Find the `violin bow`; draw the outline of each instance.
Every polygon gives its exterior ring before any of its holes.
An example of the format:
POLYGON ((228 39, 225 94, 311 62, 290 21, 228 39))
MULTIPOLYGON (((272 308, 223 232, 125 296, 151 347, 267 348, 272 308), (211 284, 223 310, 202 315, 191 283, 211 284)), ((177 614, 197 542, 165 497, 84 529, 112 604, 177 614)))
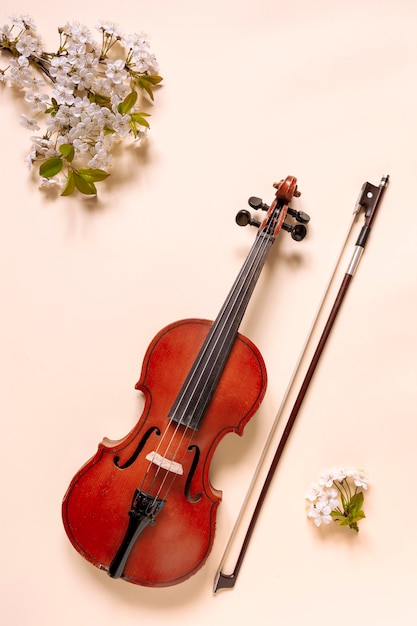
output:
POLYGON ((220 563, 214 582, 214 593, 221 589, 229 589, 234 587, 259 515, 278 465, 280 459, 317 366, 322 353, 363 253, 378 209, 384 192, 388 184, 389 176, 384 174, 378 187, 368 182, 364 183, 361 189, 350 224, 335 265, 323 295, 312 325, 279 408, 270 433, 266 442, 249 489, 220 563), (261 490, 251 518, 233 571, 229 574, 222 572, 230 548, 243 514, 269 448, 284 407, 313 333, 325 301, 357 216, 363 208, 365 212, 365 222, 361 229, 355 245, 354 251, 329 315, 282 434, 261 490))

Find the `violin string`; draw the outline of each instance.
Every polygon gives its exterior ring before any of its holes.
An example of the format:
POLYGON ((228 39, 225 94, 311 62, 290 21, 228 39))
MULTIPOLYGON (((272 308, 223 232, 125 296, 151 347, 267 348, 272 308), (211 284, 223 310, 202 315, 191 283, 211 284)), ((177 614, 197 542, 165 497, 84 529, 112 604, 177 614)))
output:
MULTIPOLYGON (((162 468, 163 459, 169 457, 171 462, 170 465, 177 460, 177 455, 183 441, 190 429, 191 431, 191 441, 194 431, 189 427, 192 417, 191 413, 186 422, 184 418, 191 401, 190 398, 168 442, 162 455, 163 458, 159 463, 149 462, 147 469, 144 474, 142 481, 141 489, 144 489, 145 480, 151 475, 151 470, 155 470, 146 491, 151 492, 152 489, 162 468), (181 425, 183 425, 184 429, 175 451, 169 451, 181 425)), ((262 241, 260 247, 258 244, 255 256, 250 265, 249 264, 250 272, 244 265, 236 281, 237 284, 243 277, 246 269, 245 281, 247 285, 247 278, 256 268, 260 261, 258 257, 262 257, 269 242, 262 241)), ((243 292, 243 288, 241 287, 234 295, 231 308, 225 318, 219 320, 217 325, 221 327, 220 333, 222 333, 237 301, 243 292)), ((155 451, 156 453, 160 452, 164 441, 171 429, 173 417, 171 417, 155 451)), ((161 483, 155 498, 159 497, 162 488, 171 469, 164 468, 166 473, 165 477, 161 483)), ((211 359, 214 352, 220 339, 216 339, 208 359, 211 359)), ((200 380, 205 373, 204 367, 198 379, 200 380)), ((200 362, 206 357, 204 353, 200 358, 200 362)), ((176 475, 173 476, 175 481, 176 475)))
MULTIPOLYGON (((221 355, 229 334, 224 332, 234 311, 237 303, 244 303, 245 298, 252 287, 254 278, 263 265, 268 248, 272 245, 273 241, 268 234, 264 234, 276 218, 281 216, 285 204, 279 205, 279 211, 275 205, 268 219, 268 223, 263 231, 259 233, 248 257, 235 282, 235 288, 230 292, 222 311, 214 324, 213 333, 214 341, 213 345, 208 345, 195 364, 196 370, 204 361, 204 365, 194 385, 195 389, 204 376, 209 376, 216 364, 216 359, 221 355)), ((170 471, 173 463, 177 462, 177 456, 188 431, 191 430, 191 435, 183 453, 183 460, 185 453, 194 434, 194 430, 190 426, 192 414, 185 421, 185 417, 194 396, 191 394, 165 449, 162 460, 158 463, 150 461, 142 482, 142 487, 151 470, 156 468, 148 490, 152 489, 162 468, 162 463, 170 457, 170 468, 164 468, 165 474, 155 496, 155 500, 159 497, 169 474, 173 474, 171 483, 164 496, 165 498, 175 481, 177 474, 170 471), (185 427, 175 450, 171 452, 170 449, 181 425, 185 427)), ((169 421, 155 452, 159 451, 170 429, 174 416, 172 416, 169 421)), ((191 380, 181 394, 183 398, 189 389, 191 380)), ((204 385, 196 401, 201 399, 205 391, 204 385)), ((284 215, 281 220, 283 223, 284 215)))
MULTIPOLYGON (((224 307, 223 315, 219 316, 217 323, 218 329, 214 331, 215 340, 212 346, 208 345, 205 352, 200 357, 200 362, 196 364, 197 368, 205 359, 205 364, 198 377, 195 388, 203 377, 211 373, 216 364, 216 359, 221 353, 227 340, 227 333, 224 335, 225 330, 238 302, 243 302, 252 286, 252 282, 256 274, 263 264, 266 251, 271 245, 273 241, 266 235, 262 232, 260 237, 258 237, 249 255, 248 262, 245 263, 236 280, 235 284, 238 288, 232 291, 224 307), (210 350, 207 357, 207 350, 210 350), (214 361, 213 354, 215 355, 214 361)), ((185 421, 185 416, 194 396, 190 396, 181 416, 178 421, 185 426, 185 432, 188 428, 192 418, 192 414, 185 421)), ((282 213, 282 206, 280 211, 276 212, 276 207, 274 207, 268 222, 270 222, 282 213)), ((204 386, 199 395, 198 400, 200 400, 205 391, 204 386)), ((187 387, 183 393, 183 395, 188 391, 187 387)), ((283 215, 281 223, 286 216, 283 215)))
MULTIPOLYGON (((249 256, 255 251, 254 258, 250 260, 248 265, 245 263, 235 282, 237 286, 244 275, 243 284, 239 286, 239 289, 234 290, 228 295, 235 297, 228 299, 226 306, 225 304, 223 315, 218 318, 215 323, 220 329, 215 331, 215 340, 213 346, 207 345, 206 350, 210 350, 208 357, 204 354, 200 355, 200 361, 196 365, 196 369, 205 359, 205 364, 198 377, 195 388, 206 373, 208 369, 212 372, 217 362, 212 358, 214 353, 217 357, 221 352, 227 340, 227 333, 224 337, 224 331, 230 318, 234 312, 236 303, 240 301, 244 302, 244 298, 248 293, 252 286, 252 282, 258 271, 263 265, 265 253, 272 243, 270 238, 260 233, 249 256)), ((191 395, 180 419, 182 423, 193 398, 191 395)), ((192 381, 189 381, 188 386, 183 392, 182 396, 184 397, 192 381)), ((203 395, 205 390, 204 386, 198 397, 198 401, 203 395)), ((192 420, 190 416, 188 423, 192 420)))
MULTIPOLYGON (((222 336, 230 318, 234 311, 237 302, 244 300, 252 286, 252 282, 258 271, 263 265, 265 254, 273 242, 269 236, 262 233, 257 239, 248 257, 248 261, 241 270, 235 282, 237 289, 232 291, 224 308, 223 316, 218 316, 217 325, 220 329, 215 332, 215 341, 207 358, 206 353, 211 346, 207 346, 206 350, 200 357, 200 362, 196 366, 205 360, 205 364, 199 375, 196 386, 209 369, 209 376, 216 364, 216 360, 213 361, 213 353, 217 356, 221 353, 227 340, 227 336, 222 336), (243 285, 241 282, 243 277, 243 285)), ((185 421, 185 416, 192 400, 192 395, 188 401, 167 446, 163 458, 170 457, 170 466, 177 460, 177 456, 187 433, 190 429, 192 414, 185 421), (174 452, 169 451, 180 425, 184 426, 183 433, 174 452)), ((280 211, 276 212, 276 207, 274 207, 269 218, 269 223, 281 215, 283 207, 282 205, 280 211), (274 214, 274 218, 270 217, 274 214)), ((158 498, 170 472, 170 468, 164 468, 166 473, 156 496, 158 498)), ((173 418, 171 418, 159 444, 157 450, 161 448, 163 439, 168 431, 173 418)), ((161 461, 154 475, 151 486, 154 484, 162 466, 161 461)), ((194 429, 191 429, 191 434, 187 446, 183 452, 183 459, 187 448, 194 434, 194 429)), ((167 491, 166 496, 174 482, 177 475, 174 473, 170 486, 167 491)), ((201 399, 204 392, 204 387, 197 398, 201 399)), ((151 461, 147 470, 150 471, 150 465, 154 465, 151 461)), ((285 218, 285 214, 281 221, 285 218)))
MULTIPOLYGON (((155 496, 155 500, 160 496, 162 489, 169 474, 173 474, 173 479, 175 479, 177 475, 171 471, 174 463, 177 462, 184 462, 185 452, 184 450, 181 461, 178 460, 177 455, 182 444, 189 429, 188 427, 184 429, 177 443, 174 454, 169 452, 170 448, 173 443, 180 428, 181 424, 179 422, 172 433, 168 444, 163 455, 160 456, 164 457, 157 463, 150 461, 143 480, 144 481, 149 474, 152 466, 155 468, 155 471, 148 489, 149 492, 155 483, 159 474, 162 469, 166 472, 155 496), (164 461, 169 460, 169 468, 162 468, 162 464, 164 461), (170 459, 166 459, 168 454, 170 454, 170 459)), ((163 434, 163 439, 170 431, 169 426, 173 420, 171 419, 163 434)), ((186 445, 188 447, 194 435, 194 431, 193 429, 186 445)), ((160 450, 162 441, 160 442, 155 450, 156 454, 160 450)))
MULTIPOLYGON (((163 479, 156 495, 156 498, 162 498, 163 500, 167 500, 169 494, 179 474, 170 471, 168 469, 163 479), (162 495, 162 490, 170 475, 171 475, 171 480, 168 485, 163 496, 162 495)), ((192 440, 195 435, 195 430, 191 429, 187 443, 183 448, 182 455, 178 460, 182 466, 184 465, 184 461, 187 451, 189 451, 190 444, 192 440)), ((174 454, 174 459, 179 451, 181 445, 189 428, 183 430, 184 431, 180 441, 174 454)))
MULTIPOLYGON (((150 492, 157 478, 159 473, 162 468, 163 459, 167 456, 170 446, 180 428, 180 423, 177 423, 173 433, 171 433, 171 437, 169 442, 165 450, 164 454, 160 455, 164 458, 158 463, 160 464, 156 463, 152 460, 150 460, 142 480, 141 489, 144 489, 144 485, 146 480, 150 474, 152 469, 156 469, 155 473, 154 473, 149 486, 147 489, 150 492)), ((163 443, 165 439, 169 434, 172 429, 170 427, 172 423, 172 417, 168 422, 168 423, 154 451, 156 455, 160 452, 163 443)), ((171 463, 175 462, 175 458, 171 459, 171 463)), ((168 468, 167 472, 170 470, 168 468)))

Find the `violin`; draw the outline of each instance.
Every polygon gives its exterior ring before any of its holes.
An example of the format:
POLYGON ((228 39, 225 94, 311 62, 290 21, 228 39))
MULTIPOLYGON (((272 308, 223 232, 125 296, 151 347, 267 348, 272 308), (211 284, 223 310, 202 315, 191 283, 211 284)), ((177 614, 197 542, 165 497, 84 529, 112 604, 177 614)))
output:
POLYGON ((258 198, 249 198, 250 207, 267 211, 263 222, 252 219, 248 211, 240 211, 235 219, 239 225, 252 224, 258 227, 255 241, 215 321, 200 319, 185 319, 168 325, 157 334, 146 351, 139 380, 135 387, 145 395, 143 413, 134 428, 122 440, 114 441, 104 438, 94 456, 84 464, 71 481, 62 503, 63 524, 69 539, 77 551, 90 563, 107 572, 110 577, 149 587, 164 587, 183 582, 200 569, 207 559, 213 544, 217 510, 222 493, 211 485, 209 478, 210 464, 217 445, 229 431, 242 435, 245 426, 259 407, 266 391, 267 375, 262 355, 253 343, 238 331, 239 327, 269 251, 281 229, 287 230, 297 242, 304 238, 309 216, 288 206, 292 198, 300 195, 295 177, 290 176, 274 184, 275 196, 270 208, 258 198), (291 215, 297 223, 293 225, 283 221, 291 215))

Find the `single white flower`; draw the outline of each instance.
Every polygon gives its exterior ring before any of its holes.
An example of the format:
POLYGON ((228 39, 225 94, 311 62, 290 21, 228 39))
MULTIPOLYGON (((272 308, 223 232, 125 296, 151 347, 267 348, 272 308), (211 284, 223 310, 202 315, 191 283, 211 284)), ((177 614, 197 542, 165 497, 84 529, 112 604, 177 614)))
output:
POLYGON ((322 472, 319 479, 319 484, 324 487, 330 488, 333 484, 333 472, 331 469, 327 469, 322 472))
POLYGON ((61 187, 62 183, 58 178, 54 177, 47 178, 43 177, 41 177, 39 186, 42 188, 54 188, 58 186, 61 187))
POLYGON ((122 39, 123 34, 121 28, 115 23, 107 21, 100 21, 97 26, 97 29, 102 31, 106 34, 113 37, 122 39))
POLYGON ((27 57, 21 56, 16 59, 11 59, 9 62, 9 80, 11 84, 19 88, 23 88, 27 81, 31 79, 32 74, 27 57))
POLYGON ((323 495, 323 487, 317 483, 312 483, 309 488, 306 494, 306 499, 310 501, 311 502, 313 502, 323 495))
POLYGON ((130 119, 131 121, 130 115, 125 114, 123 115, 117 112, 113 117, 112 129, 116 132, 119 137, 125 137, 129 133, 131 128, 130 125, 130 119))
POLYGON ((94 80, 92 84, 92 87, 95 93, 99 94, 102 96, 109 96, 111 92, 112 87, 112 83, 107 77, 95 76, 94 80))
POLYGON ((74 68, 80 68, 85 66, 86 56, 86 45, 82 43, 77 42, 77 43, 74 42, 68 45, 67 54, 67 60, 70 65, 74 68))
POLYGON ((62 104, 71 105, 75 100, 73 89, 63 84, 57 84, 53 91, 53 95, 58 103, 58 104, 62 104))
POLYGON ((330 513, 331 513, 331 509, 329 505, 325 503, 318 502, 316 505, 314 505, 308 510, 307 515, 309 518, 313 520, 314 524, 318 527, 323 523, 328 525, 332 520, 330 513))
POLYGON ((331 473, 332 471, 333 480, 341 482, 346 478, 348 474, 348 470, 347 470, 343 467, 335 467, 337 468, 332 468, 331 473))
POLYGON ((366 470, 362 469, 357 469, 353 471, 352 476, 355 486, 359 487, 365 490, 368 488, 369 476, 366 470))
POLYGON ((123 38, 123 42, 126 47, 134 51, 144 48, 149 48, 149 39, 146 34, 142 33, 134 33, 136 34, 131 34, 123 38))
POLYGON ((26 102, 30 104, 33 110, 37 111, 41 111, 45 112, 48 109, 50 101, 48 94, 41 93, 34 91, 27 91, 24 98, 26 102))
POLYGON ((28 68, 29 66, 29 61, 26 55, 20 55, 17 60, 17 61, 19 68, 28 68))
POLYGON ((108 63, 106 69, 105 73, 108 79, 110 79, 113 84, 117 85, 121 83, 126 80, 128 74, 125 68, 125 62, 121 59, 117 59, 116 61, 108 63))
POLYGON ((27 169, 30 170, 36 158, 36 150, 33 149, 24 159, 27 169))
POLYGON ((77 152, 79 154, 83 154, 88 152, 90 148, 89 143, 80 139, 74 139, 72 143, 72 144, 74 148, 77 152))
POLYGON ((332 487, 333 488, 326 488, 325 492, 325 496, 327 500, 328 504, 332 510, 338 507, 339 503, 338 497, 339 493, 337 489, 332 487))
POLYGON ((44 88, 46 84, 44 80, 33 75, 32 75, 29 80, 24 83, 24 88, 28 90, 29 91, 39 91, 44 88))
POLYGON ((21 121, 21 125, 28 129, 33 130, 40 130, 40 127, 37 122, 34 118, 28 118, 26 115, 22 114, 20 115, 21 121))

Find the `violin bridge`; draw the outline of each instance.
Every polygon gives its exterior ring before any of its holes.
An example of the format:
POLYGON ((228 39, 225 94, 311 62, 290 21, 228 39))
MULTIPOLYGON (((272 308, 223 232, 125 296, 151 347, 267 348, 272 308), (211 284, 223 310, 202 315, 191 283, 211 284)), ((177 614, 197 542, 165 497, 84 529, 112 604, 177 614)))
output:
POLYGON ((181 464, 165 457, 164 457, 155 451, 148 453, 145 458, 159 467, 163 469, 179 475, 183 475, 183 468, 181 464))

